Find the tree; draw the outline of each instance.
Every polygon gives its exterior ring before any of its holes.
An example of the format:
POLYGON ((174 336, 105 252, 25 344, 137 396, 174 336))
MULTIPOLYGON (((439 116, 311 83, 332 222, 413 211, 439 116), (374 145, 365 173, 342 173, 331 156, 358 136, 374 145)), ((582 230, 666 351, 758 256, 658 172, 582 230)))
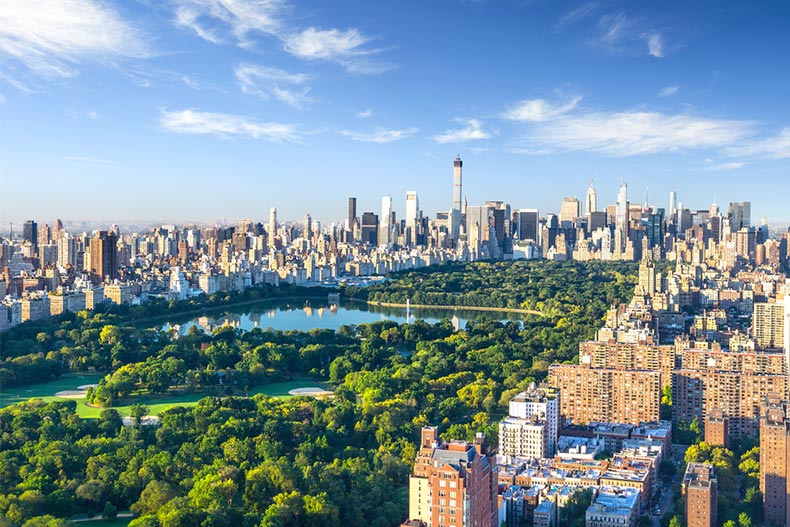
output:
POLYGON ((738 517, 738 526, 741 527, 751 527, 752 523, 752 520, 750 516, 745 512, 741 512, 738 517))
POLYGON ((42 516, 37 516, 30 519, 25 522, 21 527, 69 527, 70 523, 65 520, 49 515, 44 515, 42 516))
POLYGON ((168 483, 156 480, 151 480, 142 492, 138 501, 131 506, 132 512, 141 515, 154 514, 168 502, 177 495, 177 490, 168 483))

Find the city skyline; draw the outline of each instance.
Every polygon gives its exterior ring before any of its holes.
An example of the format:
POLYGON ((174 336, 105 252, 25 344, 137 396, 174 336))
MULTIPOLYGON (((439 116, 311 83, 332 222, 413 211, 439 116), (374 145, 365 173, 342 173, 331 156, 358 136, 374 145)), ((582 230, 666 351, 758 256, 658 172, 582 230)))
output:
POLYGON ((787 171, 790 148, 786 75, 780 68, 785 6, 765 3, 722 7, 717 3, 668 3, 657 9, 623 3, 465 2, 396 4, 306 3, 183 0, 165 4, 37 0, 0 5, 0 114, 0 139, 6 195, 23 196, 33 187, 47 191, 30 199, 5 200, 0 222, 38 218, 91 219, 109 223, 155 217, 177 222, 210 222, 218 218, 264 218, 273 205, 283 219, 298 220, 307 212, 323 223, 342 220, 347 195, 359 198, 359 211, 379 211, 381 196, 392 196, 397 217, 404 217, 406 191, 416 191, 427 215, 451 209, 451 161, 459 153, 465 162, 464 194, 470 205, 506 198, 515 207, 558 211, 564 195, 583 199, 590 178, 594 178, 600 207, 614 203, 621 178, 628 179, 631 200, 642 202, 648 187, 652 203, 666 208, 673 188, 686 207, 705 208, 712 202, 752 201, 754 220, 790 221, 775 186, 787 171), (137 200, 124 199, 125 189, 134 190, 137 200), (228 198, 218 201, 217 185, 228 198))

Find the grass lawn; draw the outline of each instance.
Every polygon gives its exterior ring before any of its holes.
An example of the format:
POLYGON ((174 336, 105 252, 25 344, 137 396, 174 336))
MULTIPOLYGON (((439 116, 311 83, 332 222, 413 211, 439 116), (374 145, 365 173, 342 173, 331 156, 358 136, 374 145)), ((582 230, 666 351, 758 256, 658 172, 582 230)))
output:
POLYGON ((96 384, 107 374, 101 373, 69 373, 56 380, 38 384, 20 387, 8 388, 4 387, 0 388, 0 408, 33 398, 45 398, 53 395, 58 392, 66 390, 73 390, 82 385, 91 384, 96 384))
MULTIPOLYGON (((178 406, 187 407, 195 406, 200 399, 210 395, 206 393, 193 393, 174 395, 140 395, 126 401, 128 404, 112 407, 120 412, 122 416, 129 416, 131 404, 143 404, 148 407, 148 415, 156 415, 170 408, 178 406)), ((66 381, 62 379, 28 388, 35 392, 33 395, 22 389, 19 398, 7 401, 3 398, 3 406, 34 398, 40 398, 47 402, 69 400, 52 395, 60 390, 75 389, 78 385, 96 383, 103 376, 99 374, 93 375, 94 381, 86 380, 87 374, 78 378, 76 374, 72 374, 71 379, 66 381), (44 386, 49 386, 45 391, 44 386)), ((250 390, 249 395, 263 394, 273 397, 291 397, 288 393, 291 389, 319 386, 312 380, 294 380, 283 382, 276 382, 263 385, 250 390)), ((83 418, 98 418, 104 408, 97 408, 86 405, 84 398, 73 399, 77 404, 77 414, 83 418)))

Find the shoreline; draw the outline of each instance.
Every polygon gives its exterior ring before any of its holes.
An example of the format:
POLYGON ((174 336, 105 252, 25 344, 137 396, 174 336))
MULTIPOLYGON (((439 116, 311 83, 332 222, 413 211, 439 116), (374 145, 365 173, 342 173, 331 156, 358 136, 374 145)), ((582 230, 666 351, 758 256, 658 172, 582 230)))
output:
POLYGON ((477 306, 451 305, 436 305, 414 304, 397 303, 387 302, 382 302, 367 300, 367 304, 380 307, 408 308, 425 309, 434 309, 460 311, 502 312, 511 313, 545 316, 542 312, 518 308, 497 307, 477 306))

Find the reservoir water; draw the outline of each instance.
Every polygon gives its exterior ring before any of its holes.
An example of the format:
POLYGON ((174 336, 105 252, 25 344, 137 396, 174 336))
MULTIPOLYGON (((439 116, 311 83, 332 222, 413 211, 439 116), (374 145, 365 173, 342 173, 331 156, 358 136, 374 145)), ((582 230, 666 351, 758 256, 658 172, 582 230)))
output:
POLYGON ((337 330, 344 325, 357 325, 389 320, 399 323, 412 323, 420 319, 430 324, 435 324, 446 318, 458 329, 464 329, 469 320, 511 320, 520 321, 527 315, 523 315, 500 312, 490 312, 463 310, 423 309, 410 309, 400 308, 373 306, 361 302, 345 301, 339 306, 331 306, 326 302, 312 300, 308 303, 300 302, 270 302, 252 305, 247 305, 223 311, 217 311, 187 320, 173 320, 162 328, 176 327, 181 334, 186 334, 192 326, 196 326, 209 333, 218 327, 230 326, 246 330, 250 330, 257 327, 263 329, 308 331, 317 328, 337 330))

